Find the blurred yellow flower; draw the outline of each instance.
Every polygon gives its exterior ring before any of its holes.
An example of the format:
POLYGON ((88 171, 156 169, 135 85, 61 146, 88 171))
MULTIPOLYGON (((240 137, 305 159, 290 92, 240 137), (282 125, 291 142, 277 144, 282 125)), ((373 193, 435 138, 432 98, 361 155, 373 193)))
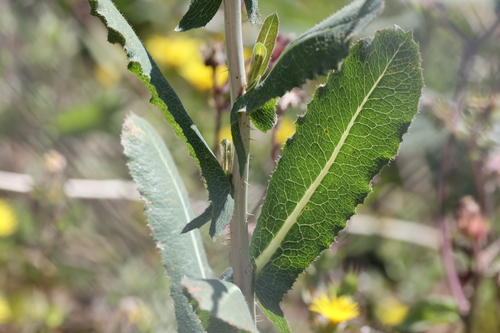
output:
POLYGON ((396 326, 402 323, 405 319, 408 313, 408 307, 397 299, 393 297, 386 297, 377 303, 375 311, 376 316, 382 324, 389 326, 396 326))
POLYGON ((0 296, 0 324, 3 324, 9 322, 12 317, 12 311, 9 304, 6 299, 0 296))
POLYGON ((197 39, 188 38, 184 37, 180 38, 171 38, 155 35, 146 40, 145 45, 148 50, 157 63, 177 68, 182 67, 188 63, 194 61, 199 62, 203 60, 199 49, 201 42, 197 39))
POLYGON ((336 325, 342 322, 358 317, 360 313, 359 311, 358 304, 351 299, 350 297, 344 296, 337 297, 335 296, 331 298, 324 294, 319 297, 313 300, 309 308, 310 311, 316 312, 328 319, 331 324, 336 325))
POLYGON ((227 139, 231 141, 232 141, 231 129, 230 125, 225 125, 227 126, 223 126, 219 132, 218 136, 218 140, 219 142, 223 140, 223 139, 227 139))
POLYGON ((287 139, 292 136, 295 132, 295 125, 291 120, 287 118, 283 118, 278 125, 278 127, 276 131, 276 142, 283 146, 287 139))
MULTIPOLYGON (((205 65, 203 57, 200 51, 201 44, 201 40, 184 37, 171 38, 155 35, 144 42, 147 48, 154 59, 161 65, 167 65, 176 69, 181 76, 197 89, 203 91, 211 89, 214 85, 214 76, 212 67, 205 65)), ((227 81, 228 75, 226 66, 219 66, 215 74, 215 78, 217 86, 221 86, 227 81)))
POLYGON ((213 86, 213 71, 211 67, 206 66, 200 62, 190 62, 181 67, 179 71, 179 74, 198 90, 205 91, 211 89, 213 86))
POLYGON ((244 53, 243 55, 245 60, 247 60, 251 59, 253 51, 253 49, 249 47, 244 47, 244 53))
POLYGON ((224 85, 228 80, 228 67, 225 65, 221 65, 217 67, 215 75, 215 79, 217 87, 220 87, 224 85))
POLYGON ((0 237, 6 237, 12 235, 16 231, 18 223, 14 210, 11 207, 6 201, 0 199, 0 237))

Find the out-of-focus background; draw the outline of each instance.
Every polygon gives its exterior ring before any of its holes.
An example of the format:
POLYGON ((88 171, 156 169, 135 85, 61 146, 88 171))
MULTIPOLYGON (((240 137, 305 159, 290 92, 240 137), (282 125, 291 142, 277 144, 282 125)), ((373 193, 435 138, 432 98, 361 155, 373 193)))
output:
MULTIPOLYGON (((140 81, 127 70, 126 56, 119 46, 107 43, 105 28, 99 20, 90 16, 87 0, 0 0, 0 332, 176 332, 176 325, 166 277, 128 172, 119 137, 124 117, 131 111, 149 120, 163 136, 180 168, 196 212, 202 211, 207 197, 195 165, 159 110, 148 103, 150 95, 140 81)), ((398 157, 373 180, 374 190, 337 243, 308 269, 285 299, 284 308, 293 329, 308 333, 317 320, 308 310, 308 305, 318 294, 332 289, 348 291, 360 306, 361 315, 345 328, 348 332, 500 332, 500 223, 500 2, 492 0, 387 0, 384 13, 365 31, 365 36, 393 24, 412 30, 421 48, 425 82, 419 113, 403 143, 398 157)), ((218 14, 206 28, 177 34, 173 30, 187 9, 189 0, 114 0, 153 55, 209 143, 216 147, 218 140, 228 135, 222 13, 218 14)), ((253 131, 250 209, 255 213, 282 143, 293 134, 296 115, 303 113, 310 95, 295 91, 284 102, 278 130, 265 135, 253 131)), ((261 18, 277 10, 281 20, 280 39, 282 45, 349 2, 342 0, 269 0, 259 3, 261 18)), ((228 240, 222 237, 214 243, 205 238, 210 263, 217 274, 228 267, 228 240)), ((249 55, 259 28, 244 23, 245 43, 249 55)), ((324 77, 303 87, 311 93, 324 77)), ((262 332, 273 331, 262 319, 262 332)))

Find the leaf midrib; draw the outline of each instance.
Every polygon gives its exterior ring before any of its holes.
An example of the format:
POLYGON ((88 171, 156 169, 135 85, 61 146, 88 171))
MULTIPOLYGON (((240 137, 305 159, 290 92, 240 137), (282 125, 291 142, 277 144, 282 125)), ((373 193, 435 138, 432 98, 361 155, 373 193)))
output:
POLYGON ((309 187, 302 198, 297 204, 291 214, 289 215, 276 235, 271 241, 264 251, 255 259, 255 275, 257 278, 262 270, 280 246, 283 240, 296 222, 298 217, 324 178, 328 173, 331 167, 335 161, 346 140, 350 133, 351 128, 353 127, 357 118, 380 81, 385 75, 387 69, 390 65, 404 43, 401 43, 371 88, 356 111, 333 152, 332 155, 313 183, 309 187))
MULTIPOLYGON (((268 28, 265 33, 264 38, 264 42, 266 42, 268 38, 273 27, 273 24, 276 19, 275 13, 273 17, 272 16, 272 20, 269 24, 268 28)), ((271 51, 273 50, 269 51, 267 52, 273 52, 271 51)), ((264 43, 263 43, 264 45, 266 44, 264 43)))
MULTIPOLYGON (((189 215, 189 211, 190 207, 186 203, 183 197, 182 192, 176 179, 167 161, 165 160, 160 148, 152 137, 147 134, 145 135, 150 139, 158 153, 166 169, 169 174, 176 191, 181 202, 184 214, 186 218, 186 224, 192 219, 189 215)), ((205 271, 200 254, 197 240, 196 240, 194 232, 189 232, 190 237, 193 247, 194 253, 195 251, 196 260, 199 266, 201 277, 205 279, 206 278, 205 271)))

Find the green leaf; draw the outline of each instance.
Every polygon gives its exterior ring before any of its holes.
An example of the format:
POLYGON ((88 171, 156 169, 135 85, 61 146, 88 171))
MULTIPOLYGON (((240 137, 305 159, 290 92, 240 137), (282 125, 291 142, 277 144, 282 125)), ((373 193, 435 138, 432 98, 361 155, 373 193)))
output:
POLYGON ((287 321, 282 315, 278 315, 274 313, 265 307, 261 305, 260 307, 265 316, 277 327, 280 333, 291 333, 291 329, 290 329, 287 321))
POLYGON ((190 30, 190 29, 203 27, 210 22, 217 12, 221 4, 222 0, 192 0, 188 10, 179 23, 175 30, 180 32, 190 30))
POLYGON ((383 8, 383 0, 356 0, 327 19, 306 32, 291 42, 285 49, 265 79, 254 88, 239 98, 233 106, 231 113, 231 126, 234 142, 240 165, 240 175, 244 169, 246 161, 243 143, 238 136, 237 119, 237 112, 251 112, 264 104, 272 98, 281 96, 295 87, 299 87, 308 79, 313 79, 318 75, 322 75, 333 69, 337 69, 340 62, 348 55, 349 45, 349 39, 366 27, 383 8))
POLYGON ((171 295, 174 301, 175 311, 179 332, 205 332, 199 320, 195 314, 187 297, 183 295, 183 288, 180 281, 184 275, 194 278, 212 278, 212 273, 207 261, 201 238, 197 230, 187 234, 180 234, 183 227, 193 216, 187 193, 170 154, 161 138, 153 128, 143 119, 132 114, 126 118, 123 128, 121 137, 131 174, 145 203, 145 213, 154 238, 161 253, 164 267, 171 282, 171 295))
POLYGON ((191 279, 186 277, 182 280, 182 284, 190 295, 198 302, 200 309, 211 312, 212 316, 230 324, 232 326, 249 332, 258 333, 241 290, 235 284, 217 279, 191 279))
POLYGON ((256 0, 244 0, 245 5, 247 13, 247 15, 252 24, 255 24, 258 20, 258 1, 256 0))
POLYGON ((259 74, 263 78, 266 70, 267 70, 272 54, 274 50, 279 28, 279 19, 277 13, 273 13, 266 18, 262 26, 257 39, 256 43, 260 43, 264 45, 267 52, 261 67, 259 74))
POLYGON ((97 17, 108 27, 108 40, 112 43, 118 43, 124 47, 129 61, 129 70, 142 80, 152 94, 151 103, 159 107, 179 137, 185 141, 189 152, 201 169, 201 175, 205 179, 211 203, 204 214, 193 221, 195 225, 201 225, 211 220, 210 234, 213 239, 220 235, 231 219, 234 205, 231 186, 229 181, 216 158, 190 117, 173 89, 163 75, 132 29, 110 0, 89 0, 91 8, 91 14, 97 17))
POLYGON ((308 79, 312 79, 319 75, 325 74, 329 71, 338 68, 338 64, 348 55, 349 45, 349 39, 366 27, 383 8, 383 0, 356 0, 327 19, 306 32, 294 40, 287 46, 266 78, 256 87, 238 99, 233 107, 233 111, 242 111, 251 112, 272 98, 281 96, 288 91, 295 87, 299 87, 308 79))
POLYGON ((253 123, 257 129, 264 133, 273 128, 277 121, 277 115, 275 111, 277 103, 277 99, 272 99, 262 106, 258 108, 250 113, 250 117, 253 123))
MULTIPOLYGON (((246 91, 252 90, 260 81, 262 77, 264 77, 274 50, 276 39, 278 33, 279 21, 277 14, 273 13, 267 17, 263 24, 256 42, 256 46, 253 52, 249 75, 249 84, 246 91), (260 45, 266 51, 264 52, 257 50, 260 45), (254 54, 256 59, 259 59, 254 61, 254 54), (261 57, 257 57, 257 55, 262 55, 261 57)), ((266 132, 272 128, 276 123, 277 117, 275 110, 277 99, 271 99, 262 106, 254 110, 249 114, 256 128, 263 132, 266 132)))
POLYGON ((305 116, 297 118, 297 132, 285 145, 282 158, 271 178, 265 202, 255 230, 250 248, 252 261, 255 265, 255 288, 257 296, 263 307, 279 316, 283 315, 279 305, 283 296, 291 287, 299 274, 305 270, 334 240, 338 232, 345 227, 346 222, 355 212, 356 206, 362 202, 371 190, 370 181, 390 159, 396 155, 402 136, 407 130, 417 110, 423 82, 417 45, 413 42, 411 32, 405 33, 401 29, 394 27, 376 33, 375 39, 364 39, 355 45, 340 71, 330 75, 326 84, 318 88, 305 116))
POLYGON ((263 64, 265 57, 266 59, 267 52, 266 48, 263 44, 258 42, 254 47, 252 55, 248 77, 248 81, 247 90, 253 89, 258 83, 262 77, 261 68, 263 68, 262 72, 266 70, 263 64))

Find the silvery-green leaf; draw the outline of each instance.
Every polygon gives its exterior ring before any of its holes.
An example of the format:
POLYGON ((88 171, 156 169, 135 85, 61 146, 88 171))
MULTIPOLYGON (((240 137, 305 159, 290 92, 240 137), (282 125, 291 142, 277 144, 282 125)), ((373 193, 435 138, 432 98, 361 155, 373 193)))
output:
POLYGON ((217 279, 196 279, 184 278, 181 283, 187 291, 198 303, 200 309, 210 312, 212 316, 229 324, 232 326, 247 332, 258 333, 242 292, 237 286, 230 282, 217 279))
POLYGON ((182 276, 189 276, 193 278, 212 278, 212 273, 207 261, 203 245, 198 230, 185 234, 180 233, 185 224, 193 218, 193 214, 187 193, 170 154, 161 138, 151 125, 138 116, 131 115, 126 118, 122 132, 122 141, 128 161, 130 172, 145 203, 145 213, 154 238, 161 253, 165 270, 171 282, 171 295, 174 301, 175 313, 178 324, 178 331, 187 333, 204 332, 202 325, 193 310, 188 299, 183 294, 183 289, 181 282, 182 276))

